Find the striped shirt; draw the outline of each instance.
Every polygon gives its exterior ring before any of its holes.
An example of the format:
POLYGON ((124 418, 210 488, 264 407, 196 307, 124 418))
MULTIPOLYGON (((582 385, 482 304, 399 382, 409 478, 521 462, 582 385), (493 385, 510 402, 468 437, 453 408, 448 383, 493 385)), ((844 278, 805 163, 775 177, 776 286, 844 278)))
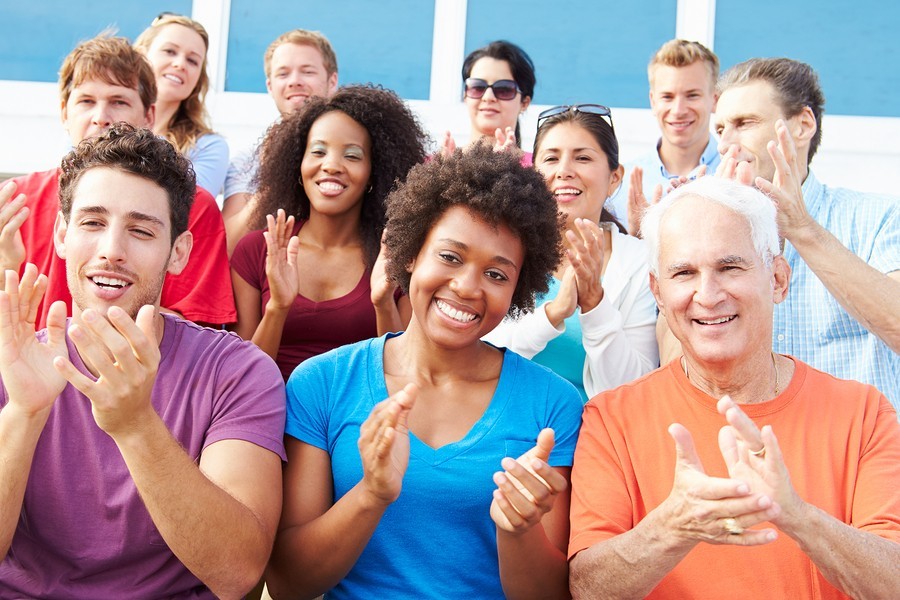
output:
MULTIPOLYGON (((785 301, 775 307, 773 346, 776 352, 791 355, 837 377, 855 380, 874 385, 887 397, 896 408, 900 409, 900 356, 846 312, 802 259, 790 243, 786 241, 784 255, 792 270, 790 290, 785 301)), ((804 200, 809 214, 851 251, 872 267, 883 273, 900 270, 900 198, 824 186, 811 171, 803 185, 804 200)))

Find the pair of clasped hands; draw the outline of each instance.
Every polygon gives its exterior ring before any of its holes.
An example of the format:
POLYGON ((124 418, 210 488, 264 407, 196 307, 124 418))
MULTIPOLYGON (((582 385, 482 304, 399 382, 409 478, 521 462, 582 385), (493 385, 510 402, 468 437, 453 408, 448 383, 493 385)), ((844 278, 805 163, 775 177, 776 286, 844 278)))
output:
POLYGON ((46 416, 68 382, 91 400, 94 419, 98 426, 112 436, 137 430, 144 418, 154 411, 150 398, 160 358, 156 329, 156 308, 151 305, 142 306, 134 320, 120 307, 109 307, 106 318, 98 311, 89 308, 81 314, 80 322, 69 327, 69 336, 85 364, 99 376, 95 379, 80 372, 71 362, 66 342, 66 307, 62 301, 55 302, 48 312, 46 342, 40 342, 35 336, 35 323, 39 306, 47 287, 46 275, 38 275, 37 266, 28 263, 20 280, 16 271, 5 270, 4 290, 0 290, 0 374, 9 399, 8 407, 14 407, 28 417, 46 416))
MULTIPOLYGON (((516 459, 505 457, 499 462, 504 471, 494 474, 493 480, 497 487, 494 491, 490 514, 498 528, 514 534, 523 533, 540 522, 544 514, 550 511, 557 495, 567 488, 566 478, 546 463, 554 446, 554 431, 548 428, 540 432, 535 446, 516 459)), ((361 427, 358 444, 364 472, 363 482, 370 492, 387 505, 399 498, 410 452, 407 420, 419 391, 415 384, 407 384, 403 389, 376 405, 361 427)))

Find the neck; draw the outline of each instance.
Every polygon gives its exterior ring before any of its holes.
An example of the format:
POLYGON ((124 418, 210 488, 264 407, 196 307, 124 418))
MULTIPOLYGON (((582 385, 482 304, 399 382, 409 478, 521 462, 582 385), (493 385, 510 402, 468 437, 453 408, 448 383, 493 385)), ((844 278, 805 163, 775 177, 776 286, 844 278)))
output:
POLYGON ((673 175, 682 176, 687 176, 695 168, 700 164, 700 159, 709 142, 708 137, 686 148, 677 147, 670 144, 663 138, 660 144, 658 152, 662 163, 668 172, 673 175))
POLYGON ((450 380, 476 381, 483 379, 481 372, 492 363, 486 357, 496 351, 486 343, 479 341, 465 348, 449 349, 438 347, 424 336, 414 314, 404 334, 390 341, 395 359, 393 363, 403 369, 403 373, 396 373, 422 386, 432 386, 450 380))
POLYGON ((773 399, 784 390, 789 378, 782 374, 783 369, 777 356, 771 351, 757 353, 753 358, 725 364, 709 364, 698 362, 687 356, 682 356, 680 364, 688 379, 693 386, 710 396, 717 399, 728 394, 737 404, 749 404, 763 402, 773 399))
POLYGON ((358 212, 350 215, 342 215, 335 217, 324 215, 315 211, 311 211, 308 219, 301 230, 303 239, 323 248, 332 247, 359 246, 361 242, 360 227, 360 216, 358 212))
POLYGON ((168 131, 169 123, 176 113, 181 103, 179 102, 156 101, 155 124, 153 130, 157 135, 165 135, 168 131))

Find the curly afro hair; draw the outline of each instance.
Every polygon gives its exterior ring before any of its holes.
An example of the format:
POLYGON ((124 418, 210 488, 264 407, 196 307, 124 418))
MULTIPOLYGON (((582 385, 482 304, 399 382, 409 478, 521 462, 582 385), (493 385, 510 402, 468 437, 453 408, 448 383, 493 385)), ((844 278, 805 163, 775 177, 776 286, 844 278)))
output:
POLYGON ((448 209, 454 206, 463 206, 493 227, 506 226, 516 234, 522 243, 525 255, 508 314, 513 317, 534 308, 535 295, 547 292, 551 275, 562 258, 562 241, 561 234, 564 217, 557 211, 557 204, 538 172, 520 165, 517 157, 505 152, 497 153, 486 143, 479 143, 464 151, 458 150, 450 157, 437 155, 430 162, 414 167, 404 183, 391 193, 387 201, 388 222, 385 231, 388 276, 408 294, 411 275, 407 268, 418 255, 430 230, 448 209))
POLYGON ((341 88, 329 99, 314 97, 307 100, 303 107, 270 128, 263 143, 258 178, 259 186, 257 207, 250 224, 253 229, 265 227, 265 215, 274 214, 279 207, 301 219, 309 219, 310 203, 300 180, 300 166, 306 150, 308 136, 313 123, 325 113, 336 110, 343 112, 367 130, 372 142, 370 187, 365 192, 359 227, 367 266, 371 269, 377 257, 385 221, 385 199, 397 181, 403 181, 411 168, 425 159, 425 148, 428 138, 417 119, 406 105, 394 92, 372 85, 355 85, 341 88))

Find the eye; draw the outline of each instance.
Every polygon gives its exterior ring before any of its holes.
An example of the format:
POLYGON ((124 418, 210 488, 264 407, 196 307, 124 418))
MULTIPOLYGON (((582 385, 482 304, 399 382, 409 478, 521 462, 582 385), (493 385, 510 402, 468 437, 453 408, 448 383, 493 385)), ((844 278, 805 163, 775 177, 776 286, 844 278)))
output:
POLYGON ((580 156, 576 156, 576 160, 582 162, 590 162, 592 161, 592 157, 588 155, 578 155, 580 156))
POLYGON ((542 158, 541 162, 550 164, 554 163, 558 161, 558 157, 553 155, 546 155, 546 156, 542 158))
POLYGON ((77 101, 77 104, 93 104, 94 100, 90 98, 82 98, 77 101))
POLYGON ((363 157, 360 153, 356 152, 349 152, 345 154, 345 158, 355 161, 359 161, 363 159, 363 157))
POLYGON ((80 226, 87 229, 94 229, 102 227, 104 225, 103 222, 96 219, 92 219, 88 218, 81 221, 80 226))
POLYGON ((138 237, 146 239, 151 239, 155 237, 154 232, 141 228, 134 228, 130 231, 138 237))
POLYGON ((316 157, 322 157, 326 155, 326 151, 324 148, 320 147, 314 147, 309 150, 308 153, 309 154, 316 157))
POLYGON ((716 135, 721 136, 724 130, 724 127, 720 125, 716 125, 715 130, 716 135))
POLYGON ((459 256, 455 253, 448 251, 442 251, 437 254, 442 261, 453 264, 461 264, 461 260, 459 256))
POLYGON ((491 279, 498 282, 504 282, 510 279, 501 271, 494 269, 492 269, 485 272, 486 276, 491 279))
POLYGON ((194 58, 189 58, 191 59, 188 59, 189 64, 193 65, 194 66, 199 66, 199 64, 200 64, 198 60, 194 58))

